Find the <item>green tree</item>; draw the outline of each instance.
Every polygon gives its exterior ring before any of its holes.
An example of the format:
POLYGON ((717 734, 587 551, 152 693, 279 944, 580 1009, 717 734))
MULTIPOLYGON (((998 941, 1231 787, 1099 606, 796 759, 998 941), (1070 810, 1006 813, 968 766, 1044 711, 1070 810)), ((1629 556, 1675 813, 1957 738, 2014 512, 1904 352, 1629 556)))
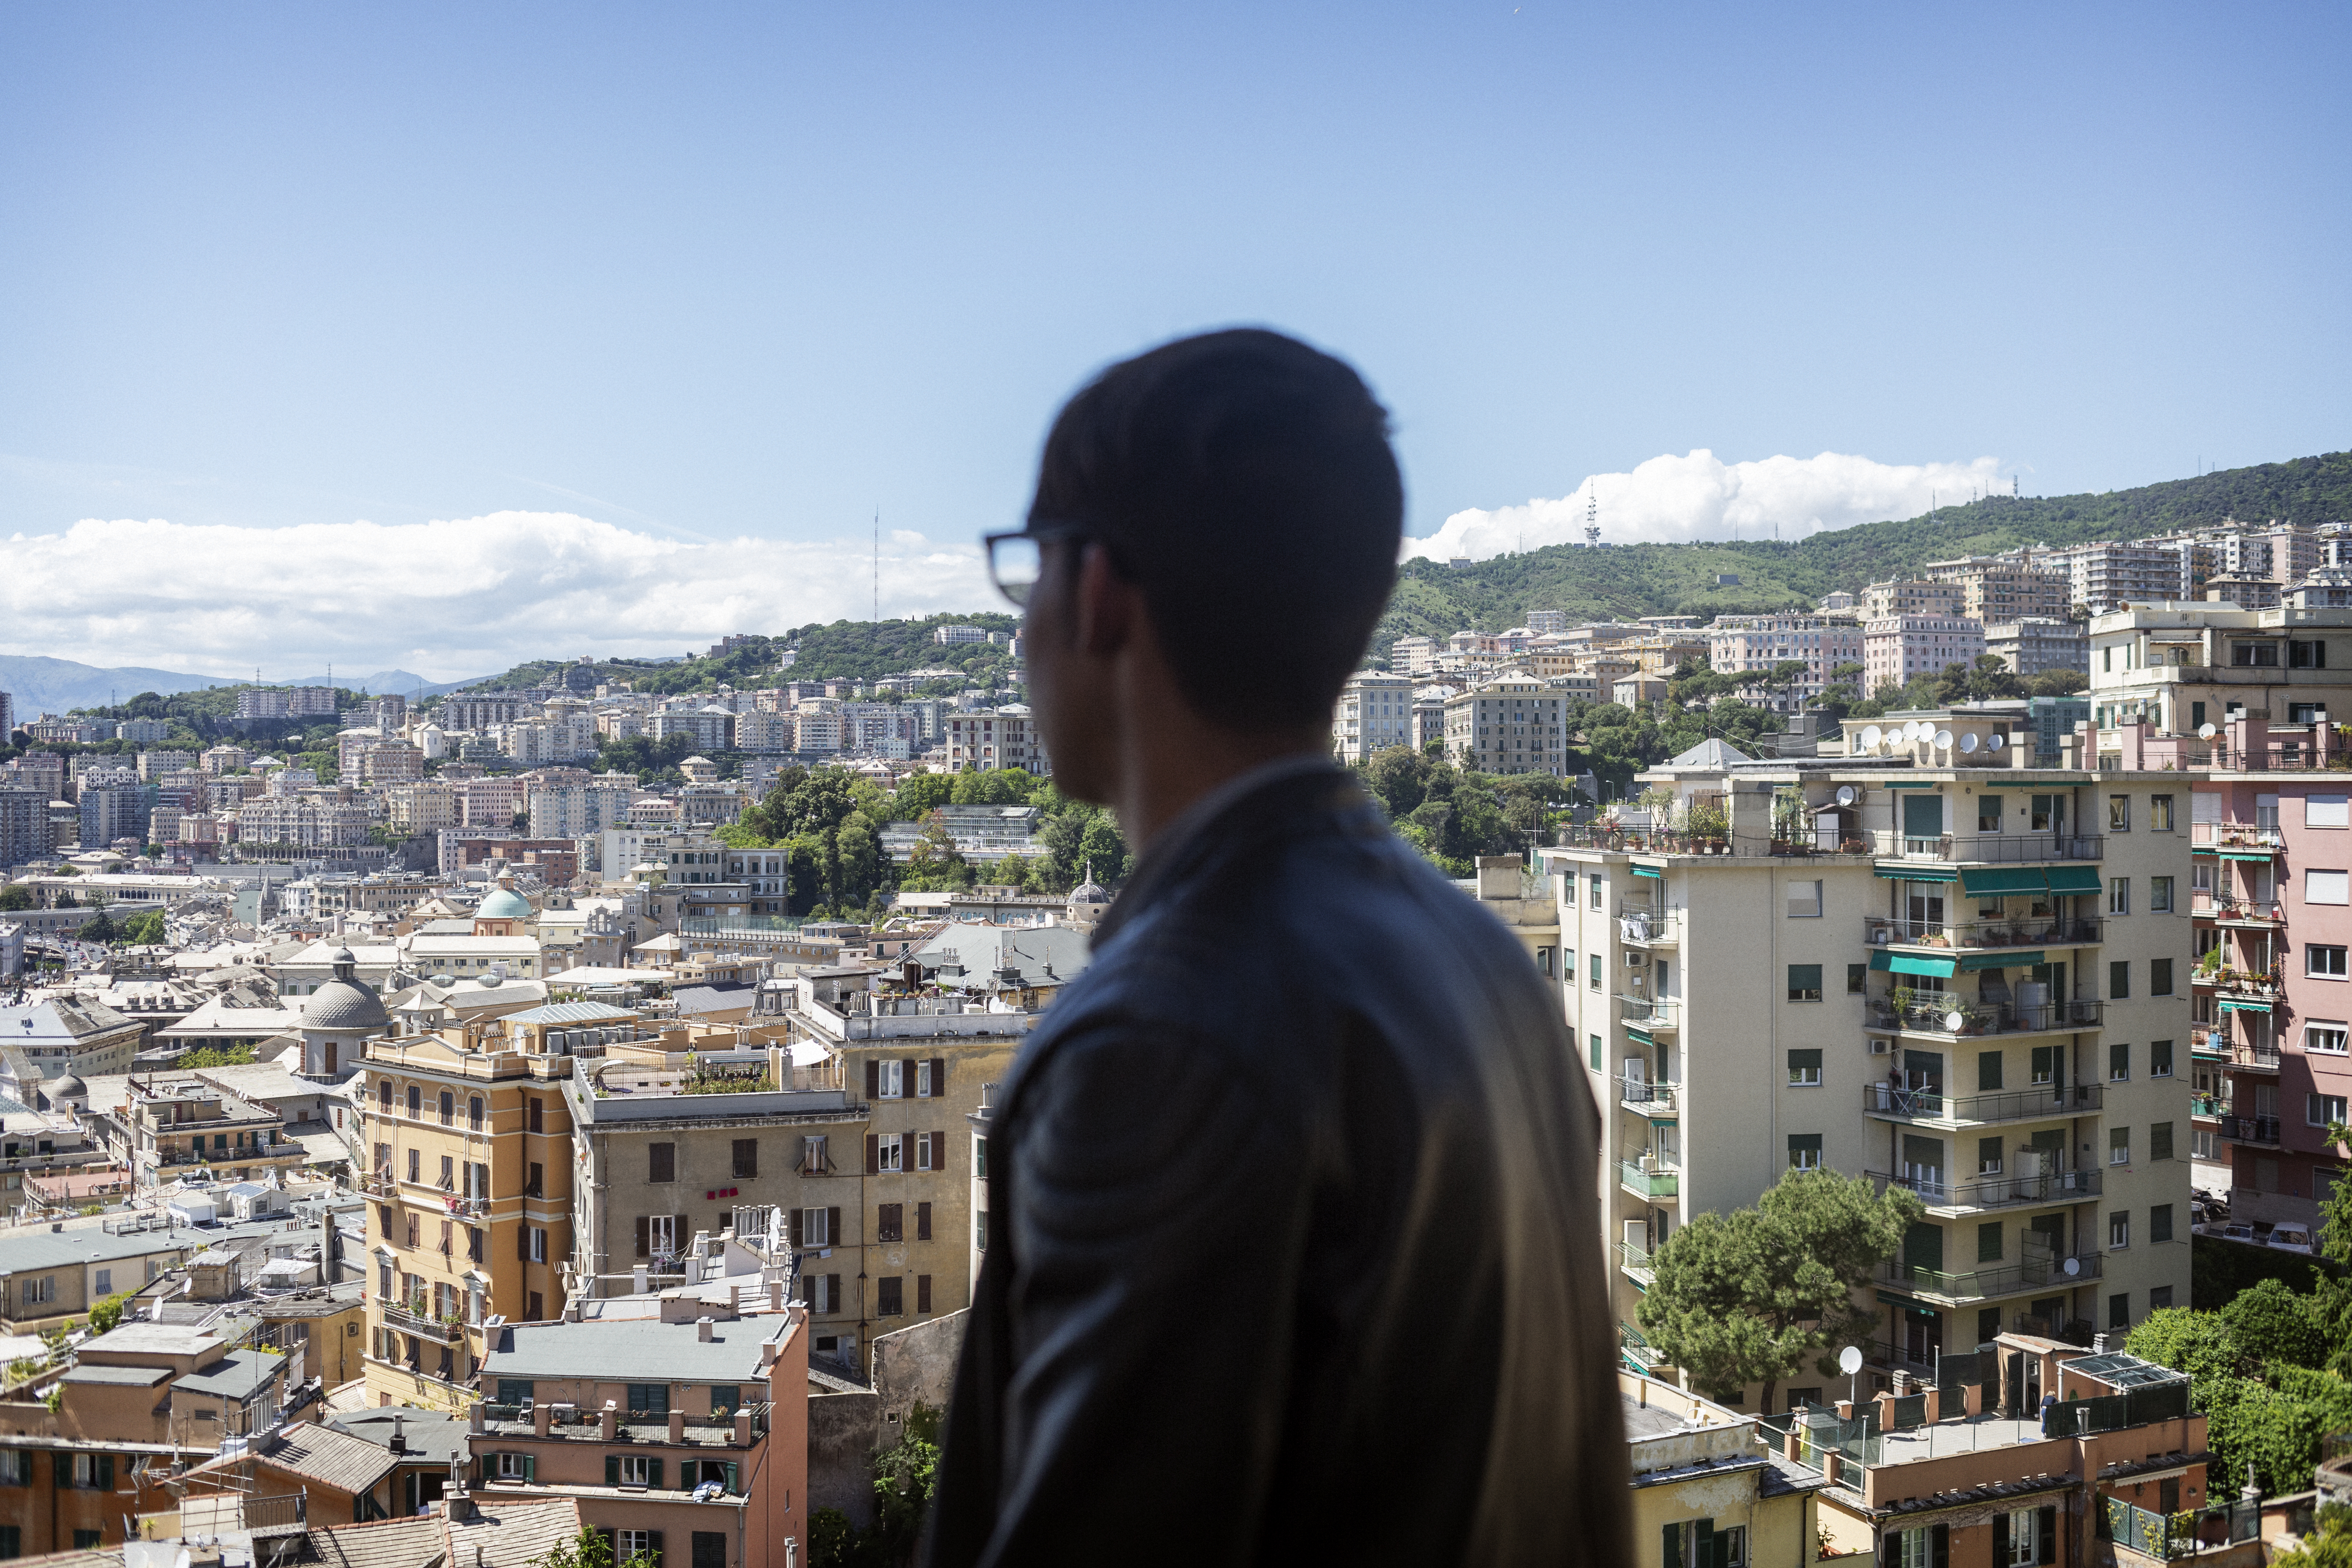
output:
POLYGON ((531 1568, 653 1568, 653 1559, 635 1552, 616 1563, 611 1542, 593 1528, 583 1528, 574 1537, 556 1542, 545 1553, 530 1561, 531 1568))
POLYGON ((2154 1310, 2129 1332, 2126 1348, 2136 1357, 2189 1374, 2194 1382, 2242 1375, 2247 1369, 2239 1353, 2231 1328, 2220 1313, 2183 1308, 2169 1308, 2154 1310))
POLYGON ((869 1533, 874 1559, 893 1568, 909 1562, 934 1489, 939 1457, 938 1437, 939 1412, 918 1402, 905 1422, 905 1435, 899 1443, 877 1457, 873 1467, 877 1520, 869 1533))
POLYGON ((954 775, 952 803, 961 805, 1028 805, 1040 782, 1024 769, 1003 768, 985 771, 969 771, 954 775))
POLYGON ((956 844, 943 814, 936 809, 923 821, 900 877, 900 887, 917 890, 950 890, 971 887, 977 879, 972 868, 956 844))
POLYGON ((1853 1297, 1901 1247, 1906 1229, 1926 1213, 1918 1196, 1898 1186, 1875 1198, 1866 1178, 1849 1178, 1825 1169, 1790 1170, 1750 1208, 1700 1214, 1665 1241, 1654 1257, 1654 1282, 1636 1310, 1642 1327, 1663 1356, 1715 1397, 1736 1402, 1749 1384, 1763 1384, 1764 1408, 1769 1408, 1775 1386, 1814 1357, 1816 1369, 1829 1374, 1835 1363, 1821 1352, 1868 1337, 1876 1321, 1875 1309, 1855 1309, 1853 1297))
POLYGON ((2281 1366, 2316 1367, 2326 1362, 2328 1350, 2315 1298, 2298 1295, 2279 1279, 2266 1279, 2243 1291, 2221 1309, 2220 1315, 2240 1354, 2250 1363, 2249 1370, 2258 1372, 2281 1366))
POLYGON ((104 910, 100 910, 77 930, 76 935, 81 942, 98 943, 110 943, 119 940, 120 929, 104 910))
POLYGON ((2271 1568, 2352 1568, 2352 1507, 2341 1503, 2321 1502, 2315 1516, 2315 1529, 2298 1546, 2270 1556, 2271 1568))
POLYGON ((35 901, 28 889, 20 884, 12 883, 0 888, 0 912, 9 912, 27 910, 35 907, 35 901))
POLYGON ((106 1296, 92 1306, 89 1317, 89 1329, 93 1335, 103 1334, 120 1325, 131 1292, 125 1291, 106 1296))
POLYGON ((857 1561, 858 1532, 846 1515, 837 1509, 828 1508, 814 1509, 810 1517, 810 1568, 855 1568, 857 1561))
POLYGON ((188 1069, 251 1064, 256 1060, 255 1047, 248 1043, 226 1046, 197 1047, 184 1054, 173 1063, 173 1068, 188 1069))
POLYGON ((2072 669, 2045 670, 2027 679, 2028 696, 2071 697, 2084 690, 2089 684, 2087 675, 2072 669))
POLYGON ((2024 680, 2011 670, 2005 662, 1997 655, 1988 653, 1978 656, 1967 679, 1967 687, 1970 699, 1975 700, 2020 699, 2030 695, 2024 680))
POLYGON ((952 802, 956 781, 954 775, 940 772, 924 772, 910 774, 900 782, 889 804, 887 821, 919 821, 932 810, 952 802))
POLYGON ((152 910, 132 916, 121 928, 121 941, 130 945, 160 945, 169 941, 163 911, 152 910))

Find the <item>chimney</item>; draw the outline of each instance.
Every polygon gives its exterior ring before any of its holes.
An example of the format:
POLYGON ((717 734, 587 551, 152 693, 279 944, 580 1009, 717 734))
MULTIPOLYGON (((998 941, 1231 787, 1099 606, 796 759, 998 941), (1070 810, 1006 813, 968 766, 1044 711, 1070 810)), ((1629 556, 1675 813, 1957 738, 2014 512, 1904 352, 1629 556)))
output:
POLYGON ((618 1411, 616 1402, 608 1399, 604 1404, 599 1416, 599 1437, 601 1441, 609 1443, 617 1439, 618 1411))
POLYGON ((388 1449, 394 1454, 404 1453, 406 1449, 404 1427, 404 1416, 396 1413, 393 1419, 393 1430, 388 1449))
POLYGON ((698 1339, 699 1342, 710 1342, 713 1338, 713 1330, 714 1319, 707 1315, 697 1319, 698 1339))
POLYGON ((685 1440, 685 1425, 686 1415, 683 1408, 673 1408, 667 1414, 668 1439, 671 1444, 682 1444, 685 1440))
POLYGON ((550 1436, 553 1405, 545 1403, 535 1403, 532 1411, 533 1433, 535 1436, 542 1439, 550 1436))

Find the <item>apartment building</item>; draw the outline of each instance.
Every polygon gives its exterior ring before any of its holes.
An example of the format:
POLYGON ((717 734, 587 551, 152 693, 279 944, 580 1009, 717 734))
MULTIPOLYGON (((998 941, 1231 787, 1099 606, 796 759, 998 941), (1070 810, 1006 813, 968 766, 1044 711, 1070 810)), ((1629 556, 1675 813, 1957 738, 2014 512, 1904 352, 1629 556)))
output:
POLYGON ((1633 1542, 1640 1562, 1660 1562, 1671 1568, 1710 1568, 1717 1564, 1811 1563, 1820 1541, 1819 1495, 1829 1483, 1823 1473, 1780 1452, 1756 1419, 1636 1370, 1621 1370, 1617 1377, 1631 1479, 1633 1542))
POLYGON ((239 719, 278 719, 296 717, 332 717, 337 710, 337 689, 320 685, 291 688, 247 688, 239 690, 236 716, 239 719))
POLYGON ((2089 699, 2098 729, 2145 720, 2159 733, 2189 735, 2224 722, 2233 707, 2277 724, 2308 723, 2320 709, 2352 716, 2352 605, 2342 602, 2352 584, 2352 569, 2326 568, 2289 591, 2282 606, 2260 611, 2210 601, 2143 604, 2092 618, 2089 699))
POLYGON ((2026 679, 2053 669, 2089 674, 2089 633, 2084 624, 2061 618, 2033 616, 2011 620, 1998 620, 1985 624, 1985 650, 2000 658, 2011 672, 2026 679))
POLYGON ((1863 630, 1865 693, 1875 693, 1888 685, 1902 687, 1919 675, 1938 676, 1951 664, 1969 666, 1986 650, 1984 627, 1980 623, 1956 616, 1908 614, 1865 620, 1863 630))
POLYGON ((458 826, 457 799, 451 785, 430 782, 410 784, 395 787, 386 792, 387 826, 404 837, 436 832, 458 826))
POLYGON ((47 857, 53 847, 47 819, 47 797, 37 790, 0 785, 0 870, 47 857))
POLYGON ((1051 763, 1028 707, 1015 703, 998 709, 972 710, 948 715, 944 722, 948 767, 950 772, 984 771, 1008 767, 1020 768, 1042 777, 1051 777, 1051 763))
POLYGON ((2067 574, 1999 556, 1979 556, 1928 563, 1923 570, 1928 581, 1951 584, 1960 589, 1959 616, 1987 624, 2013 622, 2030 617, 2063 619, 2068 606, 2071 584, 2067 574))
POLYGON ((1861 595, 1859 617, 1864 622, 1911 615, 1958 616, 1964 595, 1958 584, 1924 579, 1894 579, 1866 585, 1861 595))
POLYGON ((355 1091, 358 1145, 367 1152, 362 1187, 372 1200, 366 1402, 461 1410, 472 1400, 467 1385, 485 1354, 489 1321, 543 1322, 561 1310, 564 1296, 560 1268, 572 1257, 572 1121, 564 1090, 574 1061, 562 1035, 511 1021, 526 1015, 473 1020, 434 1033, 369 1041, 355 1091))
POLYGON ((2186 600, 2195 591, 2195 546, 2188 541, 2099 542, 2036 552, 2035 565, 2044 571, 2066 573, 2070 604, 2086 605, 2096 615, 2116 610, 2127 602, 2186 600))
POLYGON ((612 1539, 616 1558, 728 1568, 798 1563, 809 1539, 806 1319, 796 1308, 741 1311, 737 1301, 681 1289, 641 1314, 499 1328, 481 1369, 485 1400, 472 1408, 467 1442, 478 1487, 486 1498, 566 1499, 576 1504, 582 1524, 612 1539))
POLYGON ((1863 626, 1851 616, 1792 615, 1720 617, 1709 629, 1706 649, 1709 668, 1718 673, 1767 675, 1780 662, 1802 662, 1805 670, 1786 688, 1767 688, 1760 682, 1740 689, 1741 699, 1783 710, 1795 710, 1833 683, 1832 673, 1838 666, 1864 660, 1863 626))
POLYGON ((1567 712, 1573 695, 1559 686, 1524 677, 1507 677, 1453 697, 1446 701, 1444 735, 1446 756, 1458 766, 1496 773, 1545 773, 1564 777, 1567 764, 1567 712))
POLYGON ((2195 1154, 2227 1188, 2231 1219, 2316 1228, 2319 1209, 2345 1173, 2343 1154, 2325 1141, 2328 1126, 2346 1122, 2352 1096, 2352 974, 2345 956, 2352 948, 2352 826, 2346 775, 2330 770, 2329 735, 2320 731, 2320 755, 2303 754, 2301 768, 2277 766, 2279 756, 2264 754, 2261 721, 2236 723, 2224 763, 2196 781, 2191 834, 2194 944, 2192 1049, 2195 1070, 2195 1154))
POLYGON ((1344 764, 1362 763, 1381 750, 1412 744, 1412 680, 1405 676, 1363 669, 1349 677, 1335 705, 1331 725, 1334 757, 1344 764))
POLYGON ((1418 635, 1395 638, 1391 647, 1390 658, 1391 668, 1408 675, 1426 674, 1435 668, 1440 646, 1435 639, 1418 635))
POLYGON ((1916 1191, 1928 1209, 1877 1285, 1881 1328, 1867 1353, 1881 1382, 2029 1323, 2049 1333, 2124 1330, 2155 1309, 2189 1300, 2188 780, 2178 773, 2066 772, 2009 766, 2031 750, 2024 717, 1964 710, 1917 715, 1929 733, 1892 746, 1853 720, 1843 740, 1858 756, 1732 763, 1704 750, 1640 775, 1676 795, 1675 818, 1723 824, 1703 837, 1571 829, 1568 846, 1538 851, 1560 896, 1562 1000, 1605 1117, 1603 1225, 1622 1248, 1616 1305, 1629 1325, 1653 1250, 1692 1215, 1749 1205, 1788 1168, 1822 1165, 1916 1191))

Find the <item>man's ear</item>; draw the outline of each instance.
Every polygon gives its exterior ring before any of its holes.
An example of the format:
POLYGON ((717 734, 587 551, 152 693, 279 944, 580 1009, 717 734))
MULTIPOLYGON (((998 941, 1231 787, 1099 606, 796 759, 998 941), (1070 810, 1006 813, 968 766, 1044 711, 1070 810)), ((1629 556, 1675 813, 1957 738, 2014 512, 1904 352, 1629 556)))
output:
POLYGON ((1108 552, 1098 543, 1087 543, 1078 568, 1075 641, 1086 654, 1104 658, 1120 652, 1137 633, 1140 605, 1138 591, 1120 577, 1111 564, 1108 552))

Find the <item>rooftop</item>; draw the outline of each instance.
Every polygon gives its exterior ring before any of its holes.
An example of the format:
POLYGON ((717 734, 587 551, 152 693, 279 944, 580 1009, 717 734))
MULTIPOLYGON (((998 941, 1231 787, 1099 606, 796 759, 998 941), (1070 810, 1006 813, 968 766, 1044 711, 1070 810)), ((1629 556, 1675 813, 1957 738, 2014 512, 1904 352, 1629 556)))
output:
POLYGON ((765 1381, 760 1347, 770 1340, 782 1340, 793 1328, 789 1317, 772 1316, 716 1322, 709 1341, 698 1338, 698 1324, 635 1320, 507 1326, 481 1363, 485 1387, 499 1378, 745 1384, 765 1381))
POLYGON ((265 1351, 248 1350, 234 1352, 177 1381, 173 1388, 237 1401, 245 1400, 286 1372, 287 1359, 265 1351))

